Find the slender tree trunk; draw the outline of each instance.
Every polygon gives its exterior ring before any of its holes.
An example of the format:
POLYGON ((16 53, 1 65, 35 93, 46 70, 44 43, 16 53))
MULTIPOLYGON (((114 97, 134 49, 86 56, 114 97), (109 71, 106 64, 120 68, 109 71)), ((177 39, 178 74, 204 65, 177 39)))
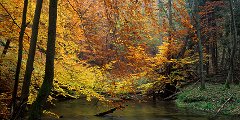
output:
POLYGON ((168 0, 169 12, 168 18, 169 20, 169 25, 172 31, 173 26, 172 15, 172 0, 168 0))
MULTIPOLYGON (((218 70, 218 61, 217 46, 217 38, 218 40, 217 36, 217 32, 216 31, 212 31, 214 32, 211 32, 211 37, 213 38, 211 42, 211 54, 213 69, 213 74, 216 74, 218 70)), ((212 13, 211 14, 211 20, 210 18, 211 22, 211 27, 216 28, 217 25, 216 20, 216 16, 215 12, 214 12, 212 13)), ((213 9, 213 11, 217 11, 214 9, 213 9)))
MULTIPOLYGON (((229 69, 230 63, 229 58, 230 60, 231 54, 231 50, 230 46, 227 46, 227 51, 226 60, 226 64, 224 64, 224 68, 225 68, 229 69)), ((230 38, 231 38, 231 37, 230 36, 230 38)))
POLYGON ((4 47, 3 51, 1 55, 1 57, 4 57, 7 53, 7 51, 10 45, 11 40, 9 39, 8 39, 4 47))
POLYGON ((218 72, 218 66, 219 68, 218 61, 218 46, 216 41, 215 44, 215 56, 214 63, 215 69, 217 74, 218 72))
MULTIPOLYGON (((22 85, 21 99, 20 104, 21 108, 19 108, 20 112, 23 112, 21 111, 25 110, 28 99, 29 93, 29 89, 31 81, 31 79, 33 68, 34 59, 35 55, 37 39, 38 35, 38 30, 40 17, 42 6, 42 4, 43 0, 37 0, 37 2, 35 12, 33 23, 32 29, 32 33, 31 38, 29 51, 25 74, 24 76, 23 87, 22 85)), ((19 114, 21 115, 23 114, 19 114)))
MULTIPOLYGON (((208 77, 210 74, 209 75, 210 62, 210 57, 208 56, 207 57, 206 69, 206 73, 208 77)), ((206 50, 207 54, 209 54, 209 50, 210 52, 209 48, 209 44, 206 45, 206 50)))
MULTIPOLYGON (((163 9, 162 11, 163 7, 163 2, 161 0, 157 0, 158 10, 159 8, 158 13, 158 22, 160 27, 162 27, 163 22, 162 24, 163 21, 162 16, 163 9)), ((162 33, 159 33, 159 37, 160 45, 162 45, 163 41, 163 37, 162 33)))
POLYGON ((16 71, 15 78, 14 87, 12 95, 12 119, 14 114, 15 113, 16 103, 16 99, 18 87, 19 80, 19 76, 21 68, 22 57, 23 47, 23 39, 26 26, 26 18, 27 12, 28 0, 24 0, 24 5, 23 9, 22 18, 21 30, 19 34, 19 41, 18 56, 16 71))
MULTIPOLYGON (((168 13, 168 19, 169 23, 168 38, 168 43, 172 44, 170 43, 174 42, 172 41, 173 39, 172 40, 173 34, 172 36, 173 27, 172 12, 172 0, 168 0, 168 8, 169 6, 168 13)), ((167 57, 169 60, 172 59, 173 55, 169 54, 171 55, 168 55, 167 57)), ((168 68, 166 69, 170 69, 171 65, 170 65, 166 67, 168 68)), ((171 46, 169 46, 169 48, 167 49, 172 50, 171 46)))
POLYGON ((45 73, 44 80, 42 85, 40 89, 37 97, 35 102, 33 104, 32 111, 31 109, 29 120, 35 120, 40 118, 43 110, 43 107, 47 100, 49 94, 50 94, 53 82, 54 74, 54 62, 55 50, 56 32, 57 11, 57 0, 50 0, 49 9, 49 21, 48 34, 47 51, 46 58, 45 73))
POLYGON ((217 45, 216 41, 213 41, 210 46, 211 56, 212 70, 212 74, 216 74, 218 69, 218 65, 217 54, 217 45))
POLYGON ((199 1, 197 0, 195 0, 195 8, 196 22, 197 26, 196 24, 197 33, 198 41, 198 45, 199 51, 198 49, 199 55, 199 73, 201 84, 200 89, 202 89, 200 90, 205 89, 205 81, 203 77, 203 49, 202 45, 201 32, 200 18, 199 11, 199 1))
POLYGON ((223 48, 224 46, 223 50, 221 60, 220 66, 224 69, 225 59, 226 53, 226 49, 224 45, 223 48))
MULTIPOLYGON (((215 43, 213 42, 212 40, 210 44, 210 48, 211 62, 211 66, 212 70, 211 68, 211 74, 214 75, 216 71, 215 70, 214 61, 215 57, 214 59, 215 55, 215 49, 213 44, 215 43)), ((211 35, 212 37, 214 36, 212 35, 211 35)))
POLYGON ((233 1, 231 0, 229 0, 230 6, 231 17, 232 25, 233 26, 232 29, 233 29, 232 31, 233 37, 233 41, 232 46, 233 46, 231 50, 230 62, 229 66, 230 64, 229 68, 228 75, 226 80, 225 87, 229 89, 230 88, 230 84, 229 86, 231 79, 233 82, 233 76, 234 58, 236 50, 237 34, 236 24, 234 14, 233 5, 233 1))

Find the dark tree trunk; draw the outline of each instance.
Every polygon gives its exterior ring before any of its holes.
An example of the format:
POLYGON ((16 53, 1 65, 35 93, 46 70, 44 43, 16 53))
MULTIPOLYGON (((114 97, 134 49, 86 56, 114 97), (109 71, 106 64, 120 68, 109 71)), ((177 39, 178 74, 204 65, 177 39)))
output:
POLYGON ((227 49, 226 62, 226 64, 224 64, 224 68, 230 69, 229 68, 230 64, 230 60, 229 62, 231 55, 231 49, 228 45, 227 49))
POLYGON ((234 58, 236 50, 237 34, 236 24, 234 15, 233 2, 232 0, 229 0, 230 4, 230 8, 231 16, 232 27, 230 27, 234 30, 232 30, 233 38, 233 42, 231 52, 229 68, 228 75, 226 80, 225 87, 229 89, 230 87, 230 83, 231 79, 233 82, 233 76, 234 62, 234 58))
POLYGON ((203 49, 202 45, 201 32, 200 18, 199 11, 199 1, 197 0, 195 0, 195 7, 196 23, 197 24, 196 27, 197 31, 198 43, 198 47, 199 51, 198 49, 199 55, 199 73, 201 84, 200 89, 202 89, 200 90, 205 89, 205 81, 203 77, 203 49))
POLYGON ((22 57, 23 47, 23 39, 26 26, 26 18, 27 12, 28 0, 24 0, 24 5, 23 9, 22 18, 21 30, 19 34, 19 41, 18 56, 16 71, 15 78, 14 87, 12 95, 12 117, 10 118, 14 118, 14 116, 16 105, 16 99, 18 88, 19 80, 19 76, 21 68, 22 57))
MULTIPOLYGON (((207 57, 206 70, 206 74, 209 75, 210 75, 209 73, 210 63, 209 61, 210 59, 208 55, 207 57)), ((209 56, 209 46, 209 45, 206 45, 206 51, 209 56)))
POLYGON ((7 53, 7 51, 10 45, 10 41, 11 43, 10 39, 8 39, 4 47, 3 51, 1 55, 1 57, 4 57, 7 53))
MULTIPOLYGON (((212 60, 213 70, 213 74, 216 74, 218 70, 218 61, 217 46, 217 39, 218 39, 217 35, 217 31, 215 30, 213 30, 211 36, 212 34, 211 52, 212 60)), ((215 12, 213 12, 211 15, 211 27, 216 28, 217 26, 216 16, 215 12)), ((213 9, 213 11, 217 11, 214 9, 213 9)))
MULTIPOLYGON (((169 12, 168 16, 169 22, 170 32, 171 32, 172 28, 173 30, 173 26, 172 13, 172 0, 168 0, 168 5, 169 9, 168 12, 169 12)), ((168 33, 170 34, 171 36, 171 33, 168 33)))
MULTIPOLYGON (((162 0, 159 0, 157 1, 158 5, 158 10, 159 8, 158 13, 158 21, 160 28, 162 26, 163 18, 162 14, 163 10, 162 11, 163 7, 163 3, 162 0)), ((163 40, 163 36, 161 32, 159 35, 160 46, 161 44, 162 46, 163 40)))
POLYGON ((50 0, 49 9, 49 20, 48 35, 47 50, 46 57, 45 74, 43 83, 40 89, 37 97, 35 102, 33 104, 32 111, 31 109, 29 120, 35 120, 40 118, 42 114, 44 104, 46 103, 49 94, 50 94, 53 82, 54 74, 54 62, 55 50, 56 32, 57 11, 57 0, 50 0))
MULTIPOLYGON (((32 29, 32 33, 31 38, 29 51, 28 58, 27 62, 26 69, 24 77, 23 86, 22 85, 21 99, 20 104, 21 108, 19 108, 20 112, 24 111, 25 110, 28 99, 29 93, 29 89, 31 81, 31 79, 33 68, 34 58, 35 56, 36 46, 38 35, 38 30, 40 17, 42 6, 42 4, 43 0, 37 0, 37 2, 35 12, 33 23, 32 29)), ((22 115, 22 113, 19 114, 22 115)))
POLYGON ((218 61, 217 58, 218 60, 217 54, 218 56, 217 51, 217 45, 216 41, 213 41, 211 45, 211 59, 213 67, 213 74, 216 74, 218 70, 218 61))
POLYGON ((218 72, 218 66, 219 68, 218 63, 218 46, 216 41, 215 44, 215 54, 214 63, 215 69, 217 74, 218 72))
POLYGON ((224 66, 225 62, 226 50, 225 46, 224 46, 222 54, 220 66, 224 69, 225 69, 224 66))

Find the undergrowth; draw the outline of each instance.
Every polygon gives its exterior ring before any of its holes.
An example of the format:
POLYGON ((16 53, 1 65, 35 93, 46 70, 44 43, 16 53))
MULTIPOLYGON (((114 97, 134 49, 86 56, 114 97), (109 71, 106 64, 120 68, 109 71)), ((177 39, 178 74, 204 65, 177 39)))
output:
POLYGON ((225 89, 223 84, 206 84, 206 89, 204 90, 200 90, 199 85, 191 86, 184 88, 182 92, 178 95, 176 102, 179 107, 187 107, 200 110, 209 111, 215 113, 219 110, 221 111, 219 112, 223 114, 236 115, 240 115, 240 87, 236 85, 231 85, 231 89, 225 89), (227 101, 230 97, 231 99, 228 101, 227 101), (226 101, 228 103, 224 104, 226 101))

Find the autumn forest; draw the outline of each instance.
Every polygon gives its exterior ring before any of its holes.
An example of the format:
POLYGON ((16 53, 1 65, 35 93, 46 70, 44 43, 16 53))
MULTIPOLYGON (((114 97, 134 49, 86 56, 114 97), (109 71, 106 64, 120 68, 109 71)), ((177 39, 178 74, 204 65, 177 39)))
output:
POLYGON ((61 105, 79 106, 76 111, 82 112, 86 109, 90 116, 89 120, 106 120, 110 118, 116 120, 142 119, 165 120, 184 120, 188 119, 205 120, 211 119, 236 120, 240 115, 240 67, 240 13, 240 0, 0 0, 0 119, 18 120, 23 119, 34 120, 41 119, 45 120, 60 119, 85 119, 86 114, 81 113, 82 117, 72 117, 73 111, 61 110, 61 105), (81 107, 82 103, 100 107, 101 110, 94 111, 81 107), (186 113, 183 109, 190 109, 200 117, 189 118, 190 113, 186 113), (147 111, 153 112, 156 109, 161 111, 155 111, 160 116, 144 116, 147 111), (137 118, 142 113, 136 110, 147 103, 142 112, 143 117, 137 118), (162 114, 163 109, 169 113, 167 117, 162 114), (128 114, 135 114, 139 112, 135 117, 129 118, 128 114), (177 115, 184 113, 185 117, 177 115), (151 105, 155 107, 148 110, 151 105), (65 113, 71 113, 70 117, 65 113), (179 113, 173 110, 181 111, 179 113), (176 115, 168 116, 174 113, 176 115))

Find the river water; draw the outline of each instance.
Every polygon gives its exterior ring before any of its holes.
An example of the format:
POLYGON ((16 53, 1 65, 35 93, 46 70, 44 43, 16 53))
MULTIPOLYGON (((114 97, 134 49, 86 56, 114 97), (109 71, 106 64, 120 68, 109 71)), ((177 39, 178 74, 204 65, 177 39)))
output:
MULTIPOLYGON (((150 102, 142 102, 130 101, 123 104, 127 105, 124 109, 120 110, 117 110, 113 113, 107 115, 103 117, 98 117, 94 116, 95 114, 106 111, 112 108, 107 105, 93 100, 93 101, 89 102, 82 99, 77 99, 75 100, 71 100, 59 102, 56 105, 56 107, 50 109, 50 111, 58 114, 59 115, 64 116, 59 120, 240 120, 240 118, 238 118, 231 116, 220 116, 214 119, 210 118, 210 116, 214 116, 210 113, 203 112, 192 110, 190 110, 182 108, 178 108, 174 103, 175 102, 169 102, 161 101, 156 103, 150 102)), ((54 120, 53 118, 45 117, 44 116, 43 120, 54 120)))

